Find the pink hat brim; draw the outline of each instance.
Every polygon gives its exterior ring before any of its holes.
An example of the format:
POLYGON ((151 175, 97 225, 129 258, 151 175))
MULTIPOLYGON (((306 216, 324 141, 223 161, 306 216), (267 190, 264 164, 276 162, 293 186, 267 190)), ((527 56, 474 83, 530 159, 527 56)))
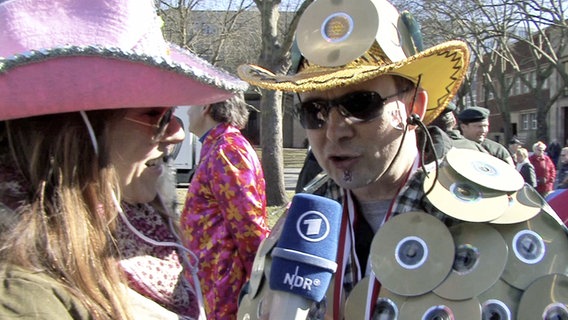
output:
MULTIPOLYGON (((118 54, 114 57, 108 56, 108 52, 100 55, 81 54, 55 55, 40 53, 30 53, 41 57, 19 62, 3 71, 0 64, 0 120, 4 120, 48 114, 78 111, 141 107, 193 105, 203 105, 227 99, 246 88, 246 83, 237 81, 229 74, 208 64, 195 56, 186 57, 180 52, 173 50, 171 54, 172 61, 159 61, 149 57, 124 54, 118 54)), ((11 60, 27 60, 16 57, 11 60)))

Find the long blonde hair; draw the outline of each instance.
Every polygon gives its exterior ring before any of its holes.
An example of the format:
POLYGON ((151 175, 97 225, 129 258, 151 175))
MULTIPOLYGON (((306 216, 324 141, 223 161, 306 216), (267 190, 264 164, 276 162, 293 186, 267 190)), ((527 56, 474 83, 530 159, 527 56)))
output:
POLYGON ((95 154, 85 124, 78 113, 44 116, 25 119, 6 121, 1 134, 8 142, 1 145, 0 160, 10 163, 21 172, 25 186, 29 187, 29 193, 23 204, 14 209, 12 218, 2 220, 12 220, 10 226, 4 226, 0 235, 0 258, 3 263, 14 264, 33 271, 43 272, 62 284, 85 305, 95 319, 130 319, 124 297, 126 285, 118 265, 118 254, 112 234, 117 210, 112 199, 112 193, 118 194, 118 185, 115 172, 110 163, 107 149, 109 124, 118 117, 116 111, 98 111, 88 113, 97 138, 99 154, 95 154))

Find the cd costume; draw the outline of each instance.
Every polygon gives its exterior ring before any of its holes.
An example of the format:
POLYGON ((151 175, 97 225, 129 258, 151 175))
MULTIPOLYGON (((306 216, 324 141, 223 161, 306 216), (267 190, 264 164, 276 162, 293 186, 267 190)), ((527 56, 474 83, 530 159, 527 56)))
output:
MULTIPOLYGON (((318 314, 333 314, 335 319, 370 319, 368 315, 398 315, 394 319, 414 319, 420 315, 453 313, 456 319, 481 319, 482 315, 500 314, 506 319, 533 319, 537 311, 522 313, 517 310, 536 308, 535 301, 543 305, 539 312, 555 312, 554 305, 564 311, 568 299, 567 292, 568 238, 555 213, 532 187, 523 183, 522 178, 514 168, 496 158, 476 151, 464 149, 451 149, 439 168, 438 179, 432 192, 418 202, 434 182, 435 170, 426 173, 419 169, 410 177, 394 202, 390 217, 372 239, 368 264, 364 262, 367 258, 357 256, 354 244, 344 262, 343 275, 338 271, 324 301, 314 306, 311 315, 318 320, 318 314), (335 311, 337 295, 343 295, 345 312, 341 315, 335 311), (475 172, 482 177, 472 181, 456 172, 454 167, 469 174, 475 172), (561 291, 549 297, 546 304, 542 297, 554 287, 561 291), (423 258, 417 260, 404 245, 418 250, 423 258), (537 290, 541 298, 536 300, 522 297, 534 295, 537 290), (344 288, 341 293, 332 290, 339 285, 344 288), (484 187, 491 184, 500 190, 484 187), (361 266, 368 265, 366 275, 361 266), (551 286, 537 285, 541 281, 551 286), (497 180, 510 182, 496 184, 497 180), (439 311, 435 306, 444 306, 439 311), (492 176, 480 172, 491 172, 492 176)), ((243 299, 239 308, 239 317, 256 312, 253 306, 259 307, 268 289, 267 274, 270 269, 270 250, 280 236, 278 224, 258 251, 249 292, 243 299)), ((347 234, 355 233, 361 238, 359 226, 362 220, 348 194, 344 202, 344 228, 347 234)))
MULTIPOLYGON (((349 190, 345 192, 336 272, 324 299, 313 304, 309 314, 309 319, 429 319, 536 319, 568 316, 568 239, 565 228, 554 211, 531 186, 526 185, 514 167, 488 154, 475 150, 451 148, 444 154, 438 154, 438 161, 422 166, 419 155, 406 181, 393 200, 383 224, 375 234, 366 225, 349 190)), ((239 67, 239 76, 247 82, 265 89, 299 92, 326 90, 362 82, 386 74, 401 76, 409 79, 428 92, 428 103, 423 123, 427 125, 437 118, 456 93, 465 75, 469 61, 467 45, 459 41, 451 41, 423 50, 416 24, 407 12, 400 14, 385 0, 369 0, 353 6, 344 1, 317 0, 306 10, 299 23, 295 38, 302 55, 300 71, 294 75, 276 75, 260 66, 246 65, 239 67)), ((240 300, 238 319, 260 319, 275 311, 267 308, 272 293, 268 281, 271 270, 271 251, 282 236, 283 216, 257 251, 250 282, 240 300)))

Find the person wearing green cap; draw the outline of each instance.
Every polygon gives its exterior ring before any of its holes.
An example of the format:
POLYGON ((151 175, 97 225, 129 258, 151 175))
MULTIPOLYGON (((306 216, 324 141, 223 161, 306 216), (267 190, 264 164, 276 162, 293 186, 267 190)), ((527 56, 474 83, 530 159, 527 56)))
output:
POLYGON ((488 109, 480 107, 471 107, 462 111, 458 116, 460 123, 459 127, 464 137, 468 139, 476 142, 482 145, 485 150, 490 154, 500 159, 513 166, 514 166, 514 162, 508 150, 502 145, 494 141, 487 138, 487 134, 489 131, 489 119, 490 112, 488 109))
MULTIPOLYGON (((436 151, 436 155, 444 155, 451 147, 466 149, 476 150, 484 153, 488 153, 483 146, 476 142, 468 139, 463 136, 457 128, 457 122, 455 114, 456 106, 454 103, 450 102, 442 112, 428 127, 429 134, 435 138, 433 140, 438 143, 433 144, 436 151)), ((426 150, 427 161, 433 161, 437 158, 426 150)), ((419 134, 419 147, 426 138, 424 134, 419 134)))

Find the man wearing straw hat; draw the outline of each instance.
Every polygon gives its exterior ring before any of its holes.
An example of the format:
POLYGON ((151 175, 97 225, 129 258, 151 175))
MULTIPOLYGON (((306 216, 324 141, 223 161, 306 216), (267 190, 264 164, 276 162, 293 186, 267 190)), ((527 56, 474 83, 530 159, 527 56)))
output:
MULTIPOLYGON (((436 302, 431 309, 438 314, 425 315, 422 319, 451 316, 443 305, 451 302, 431 293, 448 275, 453 259, 453 240, 446 250, 438 242, 429 250, 423 238, 412 234, 399 242, 406 245, 386 253, 380 250, 384 237, 402 235, 405 224, 390 224, 414 216, 418 220, 406 223, 417 227, 416 232, 425 232, 425 237, 442 235, 426 219, 451 225, 453 216, 433 205, 428 195, 433 188, 428 187, 426 181, 435 181, 446 160, 433 162, 434 170, 424 160, 422 147, 417 146, 417 128, 427 131, 425 126, 437 118, 456 94, 465 76, 469 62, 469 50, 464 42, 450 41, 423 50, 418 26, 407 12, 400 13, 386 0, 358 1, 356 6, 346 1, 318 0, 309 6, 298 23, 296 38, 301 55, 296 74, 277 75, 259 66, 243 64, 238 71, 240 77, 251 84, 266 89, 298 93, 299 103, 294 107, 300 122, 306 130, 309 143, 318 162, 345 194, 337 255, 337 268, 324 300, 314 302, 309 309, 308 319, 384 319, 420 319, 419 315, 403 307, 423 298, 436 302), (437 260, 427 255, 443 254, 451 262, 437 283, 429 283, 440 268, 427 269, 421 265, 437 260), (396 269, 400 273, 385 276, 378 271, 392 272, 396 269), (403 274, 420 275, 417 279, 403 274), (384 262, 388 264, 386 269, 380 269, 384 262)), ((260 269, 270 269, 270 250, 278 236, 279 227, 275 226, 271 234, 258 251, 255 271, 251 277, 250 286, 243 296, 239 310, 243 317, 262 318, 269 316, 274 319, 293 311, 293 307, 270 304, 267 299, 279 293, 269 288, 260 269)), ((448 199, 460 204, 458 197, 462 197, 465 203, 478 209, 475 215, 487 212, 467 199, 475 192, 475 185, 471 183, 450 189, 455 195, 448 194, 448 199)), ((523 186, 522 177, 510 166, 503 164, 505 172, 512 175, 512 186, 497 186, 502 189, 517 190, 523 186)), ((470 298, 471 312, 455 319, 481 319, 481 305, 470 298)), ((450 149, 447 154, 465 154, 484 160, 492 157, 476 150, 450 149)), ((500 192, 499 205, 508 205, 506 194, 500 192)), ((426 137, 432 151, 435 141, 426 137)), ((495 181, 488 177, 480 182, 495 181)), ((439 154, 437 159, 444 159, 444 154, 439 154)))
POLYGON ((298 26, 296 37, 302 55, 296 75, 276 75, 258 66, 244 65, 239 68, 239 74, 243 80, 262 88, 298 93, 300 102, 295 109, 304 128, 316 159, 338 185, 348 191, 343 203, 355 203, 344 207, 344 214, 353 218, 358 223, 348 223, 343 232, 356 235, 353 254, 344 256, 345 261, 340 261, 333 287, 345 287, 333 295, 333 301, 327 301, 327 309, 334 311, 334 320, 343 318, 341 311, 348 291, 369 273, 369 253, 371 240, 385 220, 416 205, 421 190, 408 190, 411 175, 420 164, 415 131, 420 124, 428 124, 438 116, 453 98, 465 76, 469 61, 469 51, 464 42, 450 41, 422 51, 417 50, 421 46, 420 39, 411 35, 415 30, 408 30, 397 10, 386 0, 366 1, 356 8, 351 8, 345 3, 336 7, 329 1, 317 1, 306 10, 298 26))

